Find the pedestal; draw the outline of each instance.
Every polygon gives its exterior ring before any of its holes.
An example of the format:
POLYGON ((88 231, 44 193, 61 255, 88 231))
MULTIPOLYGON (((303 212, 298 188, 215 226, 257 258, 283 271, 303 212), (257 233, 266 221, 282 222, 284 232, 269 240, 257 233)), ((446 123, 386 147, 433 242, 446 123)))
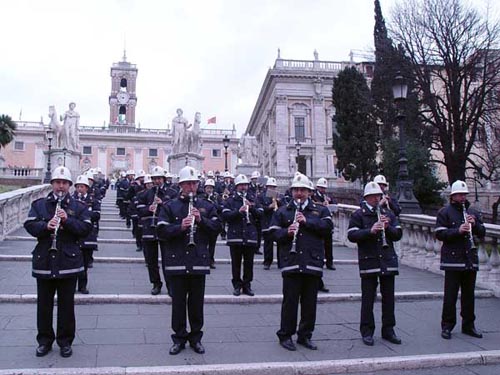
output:
POLYGON ((260 167, 259 164, 242 163, 237 165, 235 169, 236 171, 236 175, 241 174, 245 174, 249 179, 253 171, 259 171, 260 167))
POLYGON ((169 164, 169 172, 173 174, 177 174, 178 176, 180 170, 187 165, 192 167, 196 169, 200 173, 202 172, 204 156, 189 152, 181 153, 175 154, 168 156, 167 160, 169 164))
POLYGON ((81 172, 80 165, 81 153, 77 151, 58 149, 52 149, 50 155, 51 161, 51 165, 52 171, 59 166, 66 166, 70 170, 73 181, 75 181, 77 177, 81 172))

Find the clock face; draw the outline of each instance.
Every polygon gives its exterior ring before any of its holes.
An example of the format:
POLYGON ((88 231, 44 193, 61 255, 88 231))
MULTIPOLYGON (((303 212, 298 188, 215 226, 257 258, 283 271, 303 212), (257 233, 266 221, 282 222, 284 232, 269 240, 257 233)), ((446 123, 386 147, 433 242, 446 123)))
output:
POLYGON ((125 92, 119 92, 117 95, 117 99, 120 104, 126 104, 128 102, 129 98, 129 94, 125 92))

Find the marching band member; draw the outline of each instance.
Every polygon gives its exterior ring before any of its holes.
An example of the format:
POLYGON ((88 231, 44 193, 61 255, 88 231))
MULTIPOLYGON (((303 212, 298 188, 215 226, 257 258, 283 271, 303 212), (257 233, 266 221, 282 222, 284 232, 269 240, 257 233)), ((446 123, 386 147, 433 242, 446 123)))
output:
POLYGON ((206 274, 210 274, 209 240, 215 232, 216 236, 220 230, 220 222, 214 205, 205 199, 196 199, 196 193, 199 181, 193 167, 185 166, 179 173, 180 196, 160 206, 158 229, 158 236, 162 242, 167 240, 168 244, 164 265, 165 272, 169 275, 171 285, 172 307, 172 328, 174 332, 172 339, 174 343, 170 349, 169 354, 175 355, 184 349, 187 341, 196 353, 202 354, 206 351, 201 343, 203 322, 204 322, 203 312, 206 274), (187 333, 186 322, 186 309, 187 309, 191 331, 187 333))
POLYGON ((401 208, 397 198, 390 195, 389 192, 389 184, 386 180, 385 176, 381 175, 374 176, 374 182, 378 183, 383 193, 382 198, 380 202, 381 207, 383 207, 392 211, 396 217, 400 217, 399 216, 401 212, 401 208))
POLYGON ((315 204, 310 198, 311 185, 306 175, 296 174, 291 185, 292 200, 289 204, 278 209, 273 217, 270 229, 273 237, 280 246, 281 269, 283 281, 283 299, 281 313, 281 325, 277 334, 281 346, 290 351, 297 350, 292 338, 296 331, 298 336, 297 343, 311 350, 316 350, 317 346, 311 341, 316 319, 317 294, 324 260, 324 241, 325 233, 332 230, 333 224, 329 210, 322 205, 315 204), (299 300, 301 305, 301 320, 297 329, 297 316, 299 300))
POLYGON ((247 192, 249 183, 248 179, 245 175, 241 174, 235 178, 235 193, 222 203, 222 216, 228 225, 227 245, 230 247, 232 274, 233 295, 238 296, 242 293, 250 296, 254 296, 254 292, 251 288, 251 283, 253 279, 253 265, 255 249, 257 246, 257 234, 256 221, 262 214, 263 210, 256 203, 250 201, 247 192), (243 278, 241 275, 241 266, 243 258, 243 278))
POLYGON ((364 201, 361 208, 354 212, 349 222, 348 235, 348 240, 358 244, 358 262, 361 281, 362 296, 360 330, 364 344, 370 346, 374 345, 373 337, 375 326, 373 307, 375 301, 377 287, 380 280, 380 292, 382 296, 382 338, 394 344, 401 344, 401 339, 395 334, 394 329, 396 323, 394 311, 395 303, 394 293, 395 275, 398 275, 398 260, 392 243, 398 241, 402 238, 402 230, 395 215, 391 211, 379 206, 383 193, 378 184, 374 182, 368 182, 364 189, 364 201))
POLYGON ((440 269, 445 271, 444 293, 441 324, 442 331, 441 336, 445 339, 451 339, 451 332, 456 324, 456 303, 459 290, 461 290, 461 301, 462 333, 477 338, 482 338, 482 334, 475 326, 474 299, 476 276, 479 268, 477 248, 474 243, 473 235, 484 237, 485 229, 480 213, 470 207, 467 200, 468 188, 464 181, 457 180, 451 185, 450 204, 440 209, 436 218, 436 226, 435 231, 437 239, 443 242, 441 250, 441 264, 440 269))
MULTIPOLYGON (((330 198, 327 196, 326 191, 328 184, 326 178, 319 178, 316 184, 316 190, 312 196, 312 200, 316 203, 321 204, 328 206, 331 202, 330 198)), ((336 269, 334 265, 333 256, 333 244, 332 246, 333 238, 333 233, 331 232, 325 236, 325 258, 326 260, 325 265, 327 269, 332 270, 336 269)))
MULTIPOLYGON (((263 214, 261 220, 262 235, 264 242, 264 269, 269 270, 273 260, 273 246, 274 242, 270 231, 270 227, 273 214, 277 211, 280 206, 280 199, 277 189, 276 178, 269 177, 266 181, 266 189, 259 195, 258 200, 259 204, 263 209, 263 214)), ((277 255, 278 263, 278 269, 279 267, 279 255, 277 255)))
MULTIPOLYGON (((204 193, 202 197, 214 205, 216 209, 217 214, 220 215, 220 210, 221 204, 219 195, 214 191, 215 185, 214 180, 209 178, 205 182, 204 189, 204 193)), ((210 267, 212 269, 216 269, 215 262, 215 250, 218 233, 211 233, 209 240, 210 267)), ((210 174, 211 171, 207 172, 210 174)))
POLYGON ((51 177, 52 192, 47 197, 36 200, 32 203, 28 216, 24 226, 28 233, 37 238, 38 242, 33 252, 32 267, 32 274, 37 280, 37 340, 39 345, 36 350, 36 357, 45 356, 50 350, 55 339, 60 348, 60 356, 69 358, 72 354, 71 346, 75 336, 76 325, 74 307, 74 296, 77 279, 77 275, 84 270, 83 259, 78 242, 90 233, 92 226, 87 206, 71 197, 69 191, 72 181, 69 169, 61 166, 54 170, 51 177), (54 298, 56 291, 58 297, 57 330, 55 334, 53 328, 53 316, 54 298))
POLYGON ((89 294, 89 291, 87 287, 88 283, 88 269, 92 259, 92 252, 97 249, 97 240, 99 228, 98 222, 99 223, 101 208, 101 203, 95 197, 95 196, 89 193, 89 183, 88 178, 84 175, 79 175, 74 185, 75 187, 73 198, 85 204, 88 208, 90 219, 92 223, 92 231, 80 242, 81 244, 80 248, 83 256, 84 270, 78 277, 77 288, 78 292, 85 294, 89 294))

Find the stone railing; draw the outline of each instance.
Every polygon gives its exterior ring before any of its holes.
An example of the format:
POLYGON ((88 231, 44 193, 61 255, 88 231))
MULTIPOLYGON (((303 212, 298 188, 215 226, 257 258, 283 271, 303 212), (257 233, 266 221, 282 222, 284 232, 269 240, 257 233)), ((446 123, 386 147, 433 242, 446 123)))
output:
MULTIPOLYGON (((444 273, 439 269, 440 263, 440 251, 442 243, 434 237, 434 231, 436 218, 428 215, 400 215, 400 223, 403 229, 403 237, 395 246, 401 263, 411 267, 427 270, 434 273, 444 273)), ((479 270, 477 277, 477 285, 486 288, 493 290, 496 296, 500 296, 500 259, 498 247, 500 235, 500 225, 485 224, 486 228, 486 235, 484 239, 478 242, 479 270)), ((347 240, 347 232, 351 214, 359 207, 340 204, 330 206, 334 222, 334 241, 354 249, 356 245, 347 240)))
POLYGON ((43 168, 16 167, 2 167, 0 170, 0 177, 14 178, 33 177, 38 177, 43 178, 43 168))
POLYGON ((47 184, 45 185, 39 185, 12 191, 0 194, 0 240, 4 239, 6 235, 19 228, 23 225, 28 215, 31 204, 34 200, 47 195, 51 190, 51 186, 47 184))

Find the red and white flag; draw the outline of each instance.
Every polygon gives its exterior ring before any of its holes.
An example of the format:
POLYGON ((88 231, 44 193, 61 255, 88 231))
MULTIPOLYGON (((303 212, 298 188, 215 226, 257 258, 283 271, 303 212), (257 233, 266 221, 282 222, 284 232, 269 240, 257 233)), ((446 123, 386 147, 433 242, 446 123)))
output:
POLYGON ((207 124, 216 124, 216 116, 212 117, 207 120, 207 124))

